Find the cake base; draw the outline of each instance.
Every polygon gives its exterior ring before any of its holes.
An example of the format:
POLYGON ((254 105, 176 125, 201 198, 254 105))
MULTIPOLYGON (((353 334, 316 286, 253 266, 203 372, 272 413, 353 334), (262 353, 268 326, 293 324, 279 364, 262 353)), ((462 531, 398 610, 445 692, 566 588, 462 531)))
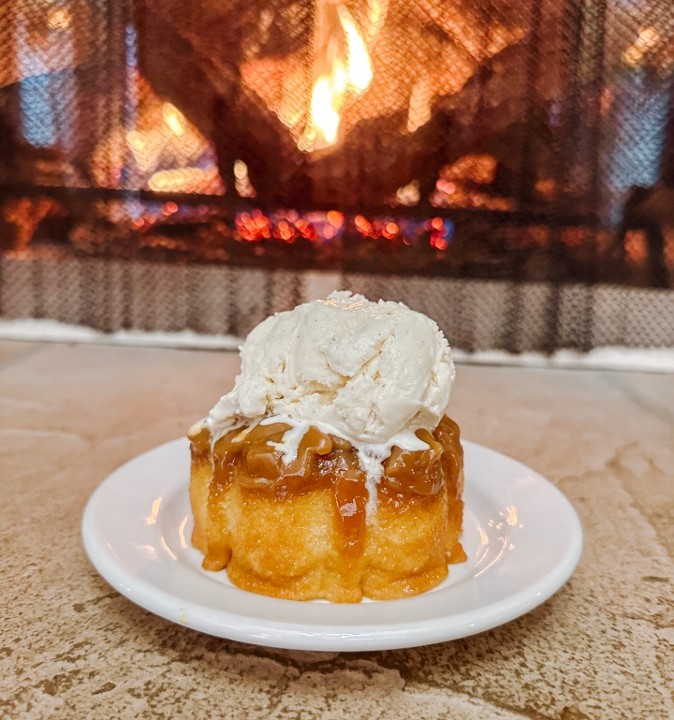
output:
POLYGON ((461 493, 463 482, 462 468, 433 495, 397 492, 380 483, 375 510, 346 527, 333 486, 320 486, 297 492, 285 492, 281 498, 268 491, 246 487, 236 482, 220 483, 214 480, 212 456, 196 450, 193 442, 190 499, 195 521, 191 543, 204 554, 203 568, 214 571, 226 569, 232 583, 245 590, 274 597, 297 600, 325 599, 337 603, 359 602, 364 597, 379 600, 396 599, 425 592, 443 581, 448 575, 448 564, 464 561, 466 557, 460 543, 463 508, 461 493))

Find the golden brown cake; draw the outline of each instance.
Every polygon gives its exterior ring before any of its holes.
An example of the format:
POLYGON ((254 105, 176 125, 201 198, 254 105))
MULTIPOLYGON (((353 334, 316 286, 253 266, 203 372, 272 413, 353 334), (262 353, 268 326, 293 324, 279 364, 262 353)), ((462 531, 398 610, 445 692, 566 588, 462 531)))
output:
POLYGON ((354 450, 348 442, 311 428, 300 444, 296 462, 286 468, 279 453, 267 442, 279 442, 288 425, 258 425, 250 431, 236 429, 218 440, 212 448, 208 428, 196 427, 191 436, 192 466, 190 497, 195 523, 191 542, 204 554, 203 568, 215 571, 226 568, 232 583, 251 592, 298 600, 324 598, 334 602, 359 602, 361 598, 390 599, 421 593, 440 583, 448 575, 448 564, 466 560, 461 546, 463 463, 458 426, 445 415, 433 434, 419 432, 430 447, 429 451, 403 452, 396 448, 384 464, 384 474, 378 484, 376 510, 367 518, 368 490, 354 450))
POLYGON ((194 517, 192 544, 204 554, 203 567, 213 572, 225 569, 234 585, 256 593, 295 600, 326 599, 333 602, 358 602, 364 597, 380 600, 400 598, 428 591, 447 577, 449 564, 466 560, 460 543, 463 509, 463 456, 457 424, 443 414, 454 372, 447 342, 431 320, 396 303, 373 303, 348 293, 338 293, 319 304, 311 303, 270 318, 252 332, 242 350, 242 371, 232 392, 224 396, 206 419, 190 429, 191 453, 190 501, 194 517), (339 353, 330 353, 341 340, 346 340, 339 353))

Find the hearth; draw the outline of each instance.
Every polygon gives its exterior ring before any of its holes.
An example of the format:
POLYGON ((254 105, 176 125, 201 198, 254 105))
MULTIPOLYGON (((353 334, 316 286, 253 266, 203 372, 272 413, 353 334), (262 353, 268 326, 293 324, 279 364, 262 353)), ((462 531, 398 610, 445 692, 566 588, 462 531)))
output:
POLYGON ((0 11, 0 317, 46 318, 111 332, 122 329, 243 335, 264 316, 339 286, 405 302, 435 317, 455 345, 467 350, 549 351, 619 345, 637 347, 674 346, 674 9, 668 0, 525 0, 313 0, 231 0, 227 3, 167 0, 21 0, 0 11))

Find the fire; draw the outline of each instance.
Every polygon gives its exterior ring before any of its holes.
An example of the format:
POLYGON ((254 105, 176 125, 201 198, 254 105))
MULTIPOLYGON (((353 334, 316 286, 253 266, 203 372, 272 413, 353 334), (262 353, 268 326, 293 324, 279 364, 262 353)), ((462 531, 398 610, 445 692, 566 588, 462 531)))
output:
POLYGON ((430 120, 432 115, 431 108, 433 97, 433 93, 428 77, 422 77, 413 85, 410 97, 408 114, 407 127, 408 132, 412 133, 424 125, 430 120))
POLYGON ((373 72, 371 61, 364 41, 359 33, 351 15, 345 7, 339 5, 338 12, 340 21, 346 38, 347 52, 346 75, 347 86, 358 94, 362 94, 369 86, 372 80, 373 72))
POLYGON ((53 7, 48 11, 47 18, 47 25, 50 30, 57 30, 62 31, 70 29, 72 22, 72 18, 71 14, 67 8, 53 7))
POLYGON ((314 129, 314 147, 324 147, 332 145, 336 142, 341 119, 340 110, 345 87, 343 69, 337 65, 330 76, 322 76, 315 82, 312 93, 311 106, 311 124, 314 129))
POLYGON ((636 39, 622 54, 623 62, 630 67, 634 67, 638 65, 646 55, 655 49, 661 41, 661 37, 656 28, 651 26, 640 28, 636 39))
POLYGON ((382 28, 387 17, 388 11, 389 0, 370 0, 368 3, 368 39, 373 40, 382 28))
POLYGON ((185 119, 181 112, 174 106, 171 103, 165 102, 162 107, 162 112, 163 120, 167 128, 172 132, 174 136, 179 137, 183 136, 185 132, 185 119))
POLYGON ((371 83, 373 75, 372 63, 365 43, 352 16, 344 5, 328 2, 323 8, 323 16, 318 26, 319 40, 317 45, 320 49, 315 66, 316 79, 312 88, 309 120, 299 147, 304 150, 314 150, 329 147, 337 142, 343 109, 348 94, 362 95, 371 83))
POLYGON ((220 184, 220 177, 217 167, 202 168, 196 167, 183 167, 155 171, 148 181, 148 187, 155 192, 217 192, 220 184))

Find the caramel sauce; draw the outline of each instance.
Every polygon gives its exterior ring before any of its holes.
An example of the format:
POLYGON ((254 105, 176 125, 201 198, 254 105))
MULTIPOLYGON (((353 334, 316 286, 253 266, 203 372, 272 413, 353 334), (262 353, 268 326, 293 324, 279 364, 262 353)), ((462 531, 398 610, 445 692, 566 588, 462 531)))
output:
MULTIPOLYGON (((281 451, 276 447, 290 426, 281 422, 233 430, 217 440, 211 450, 209 429, 203 428, 190 439, 193 458, 206 459, 212 455, 213 476, 209 491, 209 513, 216 513, 223 491, 232 481, 250 490, 266 494, 280 500, 290 493, 302 493, 321 488, 332 489, 335 515, 345 555, 356 559, 363 548, 368 497, 364 475, 355 449, 347 440, 321 432, 312 425, 300 441, 296 458, 286 466, 281 451)), ((458 424, 444 415, 434 433, 419 429, 416 435, 430 447, 420 451, 408 451, 395 447, 383 464, 384 473, 378 484, 379 500, 404 508, 420 498, 437 494, 443 487, 447 488, 450 499, 460 498, 461 491, 463 455, 458 424)))

